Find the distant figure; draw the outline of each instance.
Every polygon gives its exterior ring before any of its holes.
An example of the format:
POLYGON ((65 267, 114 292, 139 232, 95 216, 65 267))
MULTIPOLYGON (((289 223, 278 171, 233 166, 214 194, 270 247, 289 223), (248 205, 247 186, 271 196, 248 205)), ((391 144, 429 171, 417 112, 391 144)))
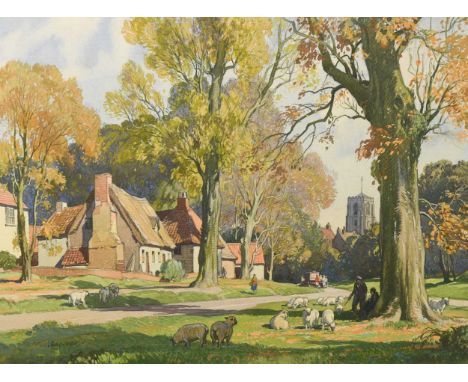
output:
POLYGON ((318 273, 317 273, 315 278, 315 282, 316 286, 320 286, 320 277, 318 273))
POLYGON ((253 293, 256 293, 257 288, 258 284, 257 278, 255 274, 254 274, 249 284, 251 289, 253 293))
POLYGON ((328 279, 326 275, 324 275, 322 279, 322 283, 324 288, 327 288, 328 286, 328 279))
POLYGON ((225 268, 223 266, 222 268, 221 277, 223 278, 227 278, 227 272, 225 268))
POLYGON ((374 287, 370 289, 370 298, 366 301, 365 308, 366 316, 368 316, 372 311, 376 305, 379 298, 379 295, 375 288, 374 287))
POLYGON ((357 276, 352 292, 349 297, 348 300, 353 296, 352 308, 353 312, 362 320, 365 316, 365 306, 367 294, 367 287, 361 276, 357 276), (359 304, 359 312, 358 314, 357 307, 359 304))

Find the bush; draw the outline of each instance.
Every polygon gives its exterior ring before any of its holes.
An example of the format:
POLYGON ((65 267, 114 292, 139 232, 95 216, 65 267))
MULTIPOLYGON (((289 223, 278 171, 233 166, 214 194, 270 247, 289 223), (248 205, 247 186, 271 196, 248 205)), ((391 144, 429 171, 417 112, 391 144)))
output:
POLYGON ((15 267, 16 265, 16 257, 8 252, 6 251, 0 251, 0 268, 2 268, 5 270, 9 270, 15 267))
POLYGON ((173 259, 172 259, 165 261, 161 266, 161 270, 160 272, 163 278, 170 281, 179 281, 184 277, 185 273, 181 262, 178 261, 173 259))

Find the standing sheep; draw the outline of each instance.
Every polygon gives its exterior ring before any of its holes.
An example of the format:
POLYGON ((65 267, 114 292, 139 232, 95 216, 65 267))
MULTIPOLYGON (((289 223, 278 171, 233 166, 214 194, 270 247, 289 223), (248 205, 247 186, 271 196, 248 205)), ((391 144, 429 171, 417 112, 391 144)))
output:
POLYGON ((185 347, 189 347, 192 342, 199 340, 202 348, 206 344, 206 340, 208 333, 208 328, 205 324, 199 323, 194 324, 189 324, 185 325, 178 329, 171 339, 173 346, 179 343, 183 342, 185 345, 185 347))
POLYGON ((213 345, 217 342, 218 349, 223 341, 228 345, 233 334, 233 326, 237 325, 237 320, 235 316, 227 316, 224 321, 218 321, 213 324, 210 329, 210 336, 212 340, 213 345))
POLYGON ((85 299, 89 294, 89 292, 87 291, 83 291, 79 292, 72 292, 69 296, 69 303, 74 307, 81 303, 86 309, 87 307, 85 299))
POLYGON ((289 313, 285 309, 278 313, 278 314, 271 318, 270 323, 270 327, 271 329, 280 330, 284 330, 289 329, 288 314, 289 313))
POLYGON ((99 292, 99 299, 101 304, 106 304, 111 298, 111 293, 108 287, 103 287, 105 288, 101 288, 99 292))
POLYGON ((305 329, 310 329, 318 325, 319 323, 319 313, 316 309, 312 310, 309 308, 305 308, 302 315, 303 322, 305 329))
POLYGON ((324 328, 328 328, 332 331, 335 331, 336 325, 334 319, 334 314, 332 310, 328 309, 322 312, 321 325, 322 323, 322 330, 326 329, 324 328))
POLYGON ((106 288, 108 288, 111 299, 116 299, 114 298, 118 297, 120 289, 118 285, 114 283, 112 283, 106 288))

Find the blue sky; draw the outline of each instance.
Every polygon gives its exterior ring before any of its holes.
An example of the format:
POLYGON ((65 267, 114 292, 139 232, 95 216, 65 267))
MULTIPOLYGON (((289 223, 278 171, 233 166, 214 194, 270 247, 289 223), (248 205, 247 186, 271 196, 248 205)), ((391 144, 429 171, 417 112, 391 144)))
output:
MULTIPOLYGON (((83 91, 85 103, 98 111, 104 123, 112 119, 104 113, 103 104, 105 92, 118 88, 117 77, 123 64, 130 58, 142 64, 143 60, 143 49, 125 43, 121 33, 123 19, 117 18, 2 18, 0 22, 0 66, 13 59, 34 63, 55 64, 66 77, 75 77, 83 91)), ((376 198, 376 212, 378 217, 378 191, 371 183, 369 160, 358 161, 354 152, 360 141, 367 136, 367 124, 362 121, 343 121, 336 127, 335 144, 326 149, 318 143, 311 149, 319 153, 327 167, 336 177, 337 197, 330 209, 321 212, 320 223, 331 222, 333 227, 345 225, 346 197, 360 192, 360 177, 364 177, 364 192, 376 198)), ((441 159, 448 159, 455 161, 462 159, 468 160, 468 151, 466 145, 449 136, 434 136, 424 145, 420 163, 420 167, 429 162, 441 159)), ((291 94, 287 98, 296 96, 291 94)))

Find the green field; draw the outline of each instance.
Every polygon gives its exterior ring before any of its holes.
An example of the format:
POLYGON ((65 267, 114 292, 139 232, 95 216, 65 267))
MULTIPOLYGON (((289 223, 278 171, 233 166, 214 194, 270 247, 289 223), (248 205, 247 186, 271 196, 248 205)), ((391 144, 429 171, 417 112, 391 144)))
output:
MULTIPOLYGON (((468 272, 466 272, 459 276, 456 281, 451 282, 445 285, 442 278, 430 278, 426 279, 426 288, 429 296, 441 298, 444 297, 448 297, 452 299, 468 300, 468 272)), ((335 283, 332 284, 333 287, 345 289, 351 291, 353 287, 353 281, 345 281, 347 282, 335 283)), ((368 289, 374 287, 378 290, 380 289, 379 280, 377 279, 372 279, 370 280, 365 280, 367 285, 368 289)))
MULTIPOLYGON (((195 291, 188 287, 190 280, 185 280, 180 283, 161 283, 157 281, 137 280, 116 280, 103 278, 96 276, 81 276, 77 277, 53 278, 45 277, 37 278, 32 285, 24 285, 28 289, 36 284, 37 290, 43 290, 44 294, 16 302, 0 297, 0 314, 13 314, 17 313, 57 311, 77 308, 72 307, 68 302, 68 294, 47 294, 46 285, 49 290, 56 290, 72 288, 83 289, 88 289, 92 291, 87 299, 88 308, 97 308, 117 306, 133 306, 156 305, 171 303, 225 299, 247 297, 254 296, 248 288, 248 281, 242 280, 220 280, 220 290, 216 293, 211 292, 195 291), (111 283, 116 282, 124 292, 115 300, 107 304, 100 304, 98 296, 98 289, 111 283), (155 290, 150 288, 159 288, 155 290)), ((318 291, 317 289, 299 287, 293 284, 260 281, 256 296, 290 295, 294 294, 313 293, 318 291)), ((0 273, 0 277, 7 279, 14 279, 18 275, 10 273, 5 275, 0 273)), ((0 284, 0 291, 11 292, 11 287, 0 284)), ((26 293, 32 289, 24 290, 22 284, 20 293, 26 293)))
MULTIPOLYGON (((290 313, 290 329, 285 331, 275 331, 268 328, 269 319, 282 308, 280 303, 261 304, 254 308, 237 313, 238 324, 235 328, 232 345, 218 348, 209 345, 201 349, 199 343, 195 343, 187 350, 181 344, 173 348, 168 339, 182 324, 200 322, 210 325, 217 320, 222 320, 225 314, 210 317, 194 316, 155 316, 138 319, 130 318, 107 324, 76 326, 44 323, 28 331, 24 330, 4 333, 0 333, 0 363, 443 363, 457 363, 468 362, 467 353, 442 351, 431 346, 420 347, 412 341, 426 327, 407 323, 377 326, 368 322, 353 322, 351 312, 344 312, 342 317, 337 319, 337 332, 303 329, 300 309, 290 313)), ((453 309, 449 307, 444 315, 468 318, 468 309, 453 309)), ((325 308, 313 306, 321 311, 325 308)))

